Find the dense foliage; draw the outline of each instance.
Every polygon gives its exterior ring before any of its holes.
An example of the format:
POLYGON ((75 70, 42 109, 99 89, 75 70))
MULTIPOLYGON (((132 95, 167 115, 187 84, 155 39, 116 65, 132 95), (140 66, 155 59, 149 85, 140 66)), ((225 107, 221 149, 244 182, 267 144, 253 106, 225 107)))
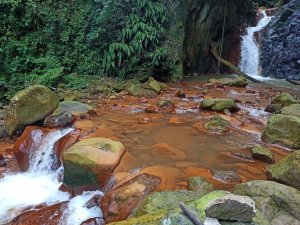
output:
POLYGON ((129 74, 144 72, 149 73, 160 70, 164 73, 172 73, 172 63, 168 58, 168 53, 164 45, 164 32, 168 22, 166 16, 164 4, 160 1, 148 0, 129 1, 125 0, 68 0, 64 1, 50 0, 0 0, 0 83, 5 84, 6 92, 1 91, 0 100, 7 99, 18 90, 30 84, 37 83, 51 86, 55 86, 62 81, 71 87, 80 87, 86 85, 86 78, 91 75, 96 76, 111 75, 123 77, 129 74))

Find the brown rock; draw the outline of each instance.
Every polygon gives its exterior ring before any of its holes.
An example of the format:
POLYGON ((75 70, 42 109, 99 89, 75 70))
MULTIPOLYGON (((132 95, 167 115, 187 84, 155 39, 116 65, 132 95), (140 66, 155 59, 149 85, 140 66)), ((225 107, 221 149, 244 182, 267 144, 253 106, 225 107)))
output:
POLYGON ((175 97, 182 98, 186 98, 186 94, 183 90, 179 90, 175 95, 175 97))
POLYGON ((118 187, 107 193, 103 198, 100 204, 103 211, 103 215, 106 223, 114 222, 116 221, 125 220, 132 212, 145 198, 148 195, 155 191, 161 183, 161 179, 158 177, 152 176, 148 174, 140 174, 121 186, 118 187))

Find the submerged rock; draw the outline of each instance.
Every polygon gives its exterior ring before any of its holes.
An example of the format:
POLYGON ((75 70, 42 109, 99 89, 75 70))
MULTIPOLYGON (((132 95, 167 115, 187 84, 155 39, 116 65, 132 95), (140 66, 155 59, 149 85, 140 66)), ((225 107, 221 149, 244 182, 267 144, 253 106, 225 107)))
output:
POLYGON ((263 161, 269 163, 274 163, 274 158, 273 154, 269 150, 262 147, 258 147, 260 146, 256 147, 255 147, 251 149, 252 157, 255 159, 263 161))
POLYGON ((140 174, 122 185, 105 194, 103 198, 100 203, 103 211, 103 215, 106 223, 118 221, 126 219, 139 204, 144 200, 146 196, 150 194, 156 190, 160 184, 161 180, 160 178, 146 174, 140 174))
POLYGON ((80 103, 82 102, 72 101, 64 101, 59 103, 58 107, 53 114, 54 115, 60 114, 64 112, 68 112, 76 116, 79 116, 88 113, 93 110, 93 107, 90 106, 86 104, 80 103))
POLYGON ((8 107, 7 112, 5 119, 5 125, 10 135, 11 134, 24 128, 25 126, 44 119, 48 115, 52 113, 57 107, 59 103, 59 101, 54 92, 53 92, 48 88, 44 86, 40 85, 34 85, 20 91, 12 98, 8 107))
POLYGON ((253 216, 254 218, 256 214, 255 211, 255 202, 251 199, 249 197, 233 195, 234 194, 228 194, 228 195, 216 199, 209 202, 206 206, 205 210, 206 216, 223 220, 236 221, 243 222, 247 223, 252 222, 253 216))
POLYGON ((268 221, 270 225, 300 224, 300 193, 297 189, 271 181, 249 181, 249 182, 237 185, 235 188, 234 193, 238 195, 245 195, 249 197, 254 200, 256 204, 256 208, 261 212, 263 217, 268 221))
POLYGON ((169 158, 176 160, 182 160, 187 158, 187 156, 185 152, 168 145, 169 144, 163 143, 159 143, 152 146, 152 153, 155 157, 156 156, 162 157, 169 158))
POLYGON ((288 106, 290 105, 299 103, 299 100, 295 98, 295 97, 288 93, 282 93, 276 97, 275 98, 274 100, 273 98, 272 104, 282 104, 283 107, 288 106))
POLYGON ((295 149, 300 149, 300 117, 285 115, 274 115, 269 119, 268 124, 262 135, 262 140, 269 143, 276 143, 281 144, 287 147, 295 149))
POLYGON ((100 184, 104 184, 107 179, 119 163, 125 151, 123 144, 104 138, 89 138, 81 141, 75 144, 63 153, 64 175, 64 183, 71 186, 94 185, 100 184))
POLYGON ((288 115, 300 117, 300 104, 294 104, 287 106, 281 109, 281 113, 285 115, 288 115))
POLYGON ((300 190, 300 151, 296 151, 285 158, 281 160, 275 164, 268 167, 267 170, 267 175, 269 179, 277 181, 285 184, 300 190))
POLYGON ((214 186, 210 183, 204 178, 200 177, 191 177, 189 178, 188 179, 188 186, 189 190, 193 191, 199 194, 200 195, 204 195, 214 190, 214 186))
POLYGON ((235 101, 234 99, 204 99, 202 102, 201 106, 202 108, 211 110, 216 111, 222 111, 226 109, 230 110, 231 111, 235 109, 236 108, 235 101))
POLYGON ((241 76, 240 76, 236 78, 228 78, 214 79, 210 79, 209 82, 214 84, 218 84, 226 86, 244 87, 245 87, 249 84, 248 83, 247 79, 241 76))

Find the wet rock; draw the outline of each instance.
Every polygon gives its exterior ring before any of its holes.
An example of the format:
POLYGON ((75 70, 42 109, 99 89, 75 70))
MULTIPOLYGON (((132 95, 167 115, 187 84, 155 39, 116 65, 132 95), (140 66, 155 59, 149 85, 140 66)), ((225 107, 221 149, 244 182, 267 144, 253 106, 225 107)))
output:
POLYGON ((80 141, 68 149, 63 153, 64 175, 64 181, 67 185, 74 186, 91 185, 104 184, 110 175, 119 163, 125 151, 123 144, 104 138, 91 138, 80 141))
POLYGON ((8 132, 6 128, 4 126, 0 126, 0 139, 4 138, 8 136, 8 132))
POLYGON ((156 113, 158 111, 156 107, 154 106, 150 106, 146 108, 145 111, 145 112, 150 113, 156 113))
POLYGON ((225 196, 214 200, 209 202, 206 206, 205 210, 206 216, 223 220, 236 221, 243 222, 247 223, 252 222, 253 217, 256 215, 255 210, 255 202, 251 199, 249 197, 233 195, 234 194, 229 194, 225 196))
POLYGON ((287 106, 281 109, 281 113, 285 115, 288 115, 300 117, 300 104, 294 104, 287 106))
POLYGON ((143 97, 152 98, 157 96, 157 93, 155 91, 143 88, 141 83, 137 80, 136 79, 132 79, 132 80, 127 81, 125 85, 124 90, 125 90, 131 95, 137 97, 143 97))
POLYGON ((189 190, 193 191, 197 193, 202 196, 214 190, 214 186, 210 183, 204 178, 200 177, 192 177, 188 178, 188 186, 189 190))
POLYGON ((270 180, 274 180, 288 185, 297 189, 300 190, 300 151, 296 151, 285 158, 281 160, 275 164, 268 167, 267 168, 267 176, 270 180))
POLYGON ((142 84, 142 88, 154 91, 159 94, 166 86, 166 85, 162 83, 155 80, 154 78, 150 77, 148 81, 146 83, 142 84))
POLYGON ((179 90, 178 92, 177 90, 177 94, 176 92, 175 97, 182 98, 186 98, 186 94, 183 90, 179 90))
POLYGON ((279 114, 281 109, 283 106, 282 104, 270 104, 266 106, 265 111, 271 113, 279 114))
POLYGON ((187 158, 186 153, 182 151, 175 148, 165 143, 159 143, 152 146, 152 154, 155 156, 159 155, 161 157, 170 158, 176 160, 182 160, 187 158))
POLYGON ((228 171, 216 170, 212 170, 213 177, 218 180, 224 183, 240 183, 241 181, 241 179, 235 171, 228 171))
POLYGON ((57 115, 62 113, 64 112, 68 112, 76 116, 78 116, 89 113, 90 112, 93 110, 93 107, 90 106, 82 103, 81 102, 73 101, 64 101, 59 103, 58 107, 53 114, 53 115, 57 115))
POLYGON ((131 180, 126 183, 107 193, 103 198, 100 204, 103 211, 103 215, 106 223, 118 221, 126 219, 132 212, 145 198, 145 197, 153 192, 157 189, 161 182, 160 178, 146 174, 140 174, 131 180))
POLYGON ((175 104, 169 100, 161 100, 156 104, 157 106, 157 107, 161 109, 162 108, 174 108, 175 106, 175 104))
POLYGON ((44 122, 44 126, 51 128, 56 128, 61 127, 59 128, 65 127, 72 124, 75 120, 75 118, 72 113, 68 112, 60 112, 62 113, 54 114, 53 114, 47 117, 46 118, 44 122))
POLYGON ((105 225, 105 223, 103 219, 101 218, 93 218, 89 219, 80 224, 81 225, 105 225))
MULTIPOLYGON (((43 143, 43 140, 46 136, 51 130, 51 129, 39 127, 35 127, 33 126, 31 127, 27 126, 22 135, 15 143, 13 148, 14 154, 17 160, 19 166, 22 172, 23 171, 24 172, 28 170, 30 166, 30 157, 37 151, 39 146, 43 143)), ((56 161, 52 164, 53 169, 58 168, 60 162, 56 161)))
POLYGON ((50 114, 57 108, 59 101, 55 94, 48 88, 44 86, 38 85, 34 85, 18 92, 11 100, 7 110, 7 113, 5 119, 5 125, 7 129, 9 134, 11 134, 24 128, 25 126, 44 119, 48 115, 50 114))
POLYGON ((258 147, 255 147, 251 149, 252 157, 255 159, 269 163, 274 163, 275 161, 274 162, 274 157, 272 153, 272 152, 265 148, 257 146, 258 147))
POLYGON ((204 125, 206 129, 210 131, 211 132, 221 133, 225 132, 229 130, 229 125, 230 125, 228 121, 223 119, 223 118, 219 116, 216 116, 214 117, 204 125))
POLYGON ((281 225, 290 224, 300 224, 300 193, 297 189, 271 181, 249 181, 249 182, 237 185, 234 190, 234 194, 247 196, 254 200, 256 204, 256 208, 260 211, 265 218, 271 225, 276 224, 281 225))
POLYGON ((247 79, 241 76, 240 76, 236 78, 228 78, 214 79, 210 79, 209 82, 213 84, 217 84, 227 86, 244 87, 245 87, 249 84, 248 83, 247 79))
POLYGON ((282 104, 283 107, 288 106, 292 104, 296 104, 299 103, 299 100, 295 98, 295 97, 288 93, 281 93, 281 94, 274 98, 272 102, 272 104, 282 104))
POLYGON ((232 111, 236 108, 235 101, 234 99, 204 99, 202 102, 201 106, 202 108, 211 110, 216 111, 222 111, 226 109, 232 111))
POLYGON ((274 115, 269 119, 268 124, 262 135, 262 140, 269 143, 276 143, 281 144, 287 147, 296 149, 300 149, 300 117, 285 115, 274 115))
POLYGON ((139 217, 143 215, 150 214, 155 214, 164 212, 168 212, 170 210, 174 208, 178 208, 180 202, 187 202, 191 201, 200 197, 201 195, 197 193, 192 191, 181 190, 179 191, 170 191, 156 192, 148 196, 144 201, 135 211, 132 215, 132 217, 139 217))

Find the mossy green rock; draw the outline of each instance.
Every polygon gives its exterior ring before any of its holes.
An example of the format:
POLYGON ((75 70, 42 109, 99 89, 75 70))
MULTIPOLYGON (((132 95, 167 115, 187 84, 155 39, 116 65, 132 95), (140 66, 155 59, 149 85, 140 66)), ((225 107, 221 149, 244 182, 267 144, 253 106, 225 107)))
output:
POLYGON ((57 108, 59 101, 57 97, 54 92, 53 92, 48 88, 44 86, 40 85, 35 85, 27 88, 18 92, 11 100, 6 114, 5 121, 5 125, 10 135, 16 131, 23 129, 25 126, 44 119, 48 115, 50 114, 57 108))
POLYGON ((80 103, 82 102, 74 101, 62 101, 64 102, 60 102, 57 108, 54 113, 55 114, 59 114, 64 112, 68 112, 73 114, 74 115, 82 115, 88 113, 92 110, 93 110, 93 107, 86 104, 80 103))
POLYGON ((272 102, 272 104, 281 104, 285 107, 286 106, 290 106, 288 105, 300 103, 300 101, 290 94, 288 93, 282 93, 276 97, 275 98, 272 102))
POLYGON ((228 78, 214 79, 210 79, 209 82, 215 84, 219 84, 227 86, 244 87, 245 87, 249 84, 248 83, 247 79, 241 76, 240 76, 236 78, 228 78))
POLYGON ((270 166, 267 168, 267 172, 268 178, 269 178, 288 185, 300 190, 300 151, 296 151, 285 158, 281 160, 275 164, 270 166))
POLYGON ((156 93, 160 93, 165 87, 165 84, 162 83, 155 80, 154 78, 150 77, 148 81, 142 85, 143 88, 155 91, 156 93))
POLYGON ((214 117, 204 125, 206 129, 212 132, 225 132, 227 131, 230 124, 229 122, 225 120, 221 117, 220 116, 216 116, 214 117))
POLYGON ((115 222, 107 224, 108 225, 156 225, 160 224, 161 220, 165 217, 165 214, 154 214, 156 215, 150 214, 152 215, 144 215, 140 217, 136 218, 130 218, 126 220, 117 222, 115 222))
POLYGON ((180 212, 175 212, 177 213, 172 213, 168 214, 165 218, 163 218, 159 224, 160 225, 167 225, 165 224, 172 225, 194 225, 194 223, 182 213, 180 212))
MULTIPOLYGON (((276 224, 280 225, 291 224, 300 224, 300 192, 296 189, 276 182, 270 181, 261 181, 250 181, 246 183, 240 184, 235 187, 234 193, 240 195, 244 195, 248 196, 255 201, 256 207, 262 214, 265 220, 257 218, 253 221, 270 221, 268 222, 273 225, 276 224)), ((268 224, 265 222, 260 224, 268 224)))
POLYGON ((280 115, 275 115, 270 118, 267 126, 263 133, 262 138, 263 141, 270 143, 276 143, 281 144, 287 147, 295 149, 300 149, 300 117, 285 115, 280 115))
POLYGON ((257 146, 258 147, 255 147, 251 149, 252 157, 255 159, 263 161, 269 163, 274 163, 274 157, 272 152, 265 148, 257 146))
POLYGON ((199 194, 200 195, 204 195, 214 190, 214 186, 210 183, 204 178, 200 177, 191 177, 189 178, 188 179, 188 184, 189 190, 193 191, 199 194))
POLYGON ((180 191, 173 191, 157 192, 152 194, 148 196, 145 200, 136 210, 133 214, 132 217, 138 217, 147 214, 155 214, 159 212, 166 212, 171 209, 178 208, 180 202, 187 202, 191 201, 200 197, 200 195, 195 192, 191 191, 182 190, 180 191))
POLYGON ((127 81, 125 85, 124 90, 125 90, 131 95, 137 97, 146 97, 150 98, 158 96, 157 95, 157 93, 155 91, 143 88, 141 83, 137 80, 136 79, 132 79, 132 80, 127 81))
POLYGON ((215 111, 222 111, 226 109, 231 110, 235 108, 235 100, 233 99, 204 99, 201 106, 203 108, 215 111))
POLYGON ((300 117, 300 104, 294 104, 287 106, 281 109, 281 113, 285 115, 290 115, 300 117))

